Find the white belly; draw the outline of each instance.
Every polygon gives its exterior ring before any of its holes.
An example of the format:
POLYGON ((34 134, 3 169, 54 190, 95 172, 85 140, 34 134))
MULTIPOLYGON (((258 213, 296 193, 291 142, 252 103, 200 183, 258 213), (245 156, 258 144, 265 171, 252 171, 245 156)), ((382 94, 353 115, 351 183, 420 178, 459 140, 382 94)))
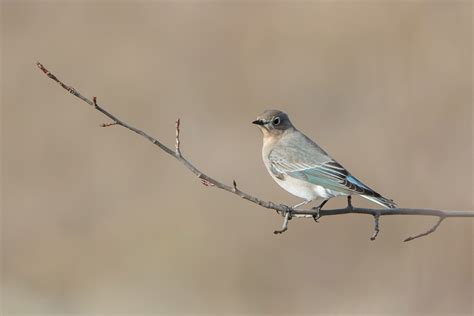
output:
POLYGON ((277 178, 270 172, 274 180, 284 189, 290 193, 294 195, 304 199, 308 201, 315 200, 319 198, 326 199, 334 197, 340 195, 344 195, 343 193, 332 191, 334 190, 327 189, 321 186, 317 185, 301 180, 292 177, 286 176, 281 180, 277 178))
POLYGON ((315 200, 319 198, 326 199, 341 195, 346 195, 343 193, 338 192, 322 187, 322 186, 313 184, 306 181, 295 178, 285 175, 283 179, 279 179, 272 173, 271 168, 271 164, 268 159, 268 155, 270 151, 271 147, 277 139, 264 139, 264 144, 262 150, 262 157, 267 170, 275 181, 284 189, 288 192, 307 201, 315 200))

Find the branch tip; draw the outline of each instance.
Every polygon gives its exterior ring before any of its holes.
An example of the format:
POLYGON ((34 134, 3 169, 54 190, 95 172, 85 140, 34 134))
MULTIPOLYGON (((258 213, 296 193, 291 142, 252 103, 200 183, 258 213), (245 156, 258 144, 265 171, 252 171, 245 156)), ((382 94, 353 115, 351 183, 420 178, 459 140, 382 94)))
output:
POLYGON ((50 73, 49 72, 41 63, 37 61, 36 63, 37 67, 41 70, 46 74, 50 73))
POLYGON ((118 122, 113 122, 109 123, 104 123, 99 126, 101 127, 107 127, 111 126, 118 125, 118 122))
POLYGON ((178 118, 175 123, 176 133, 175 150, 175 152, 177 156, 181 156, 180 149, 180 118, 178 118))

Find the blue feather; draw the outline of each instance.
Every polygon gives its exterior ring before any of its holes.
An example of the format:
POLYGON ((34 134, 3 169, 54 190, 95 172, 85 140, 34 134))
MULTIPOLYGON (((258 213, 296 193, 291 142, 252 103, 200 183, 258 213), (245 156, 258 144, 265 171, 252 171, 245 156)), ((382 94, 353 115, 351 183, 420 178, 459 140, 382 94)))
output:
POLYGON ((370 188, 357 179, 351 175, 350 175, 345 179, 351 183, 355 185, 372 191, 370 188))

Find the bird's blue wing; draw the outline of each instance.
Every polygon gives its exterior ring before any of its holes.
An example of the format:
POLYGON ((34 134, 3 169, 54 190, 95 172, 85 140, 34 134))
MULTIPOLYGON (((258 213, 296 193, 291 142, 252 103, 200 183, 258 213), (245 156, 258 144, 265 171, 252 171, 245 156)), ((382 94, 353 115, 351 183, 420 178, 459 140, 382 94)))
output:
POLYGON ((298 132, 295 132, 285 138, 269 152, 268 158, 270 165, 270 170, 277 178, 282 179, 287 176, 291 177, 311 183, 333 191, 349 195, 360 195, 374 202, 389 208, 397 207, 393 201, 382 196, 364 184, 353 176, 343 167, 333 159, 320 147, 304 135, 298 132))
POLYGON ((351 175, 350 175, 348 171, 338 163, 332 159, 321 163, 312 163, 309 161, 290 162, 278 155, 278 153, 272 152, 269 156, 270 163, 275 174, 286 175, 321 186, 325 188, 350 195, 353 194, 359 194, 379 197, 380 195, 351 175))

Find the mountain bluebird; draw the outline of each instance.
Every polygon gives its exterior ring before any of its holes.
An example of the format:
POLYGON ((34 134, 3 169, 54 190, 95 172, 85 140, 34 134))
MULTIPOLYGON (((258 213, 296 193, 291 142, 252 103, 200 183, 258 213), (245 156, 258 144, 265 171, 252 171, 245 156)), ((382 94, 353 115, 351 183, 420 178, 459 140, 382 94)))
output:
POLYGON ((395 208, 396 204, 391 200, 384 197, 367 186, 353 176, 342 166, 327 154, 323 149, 293 126, 286 113, 276 110, 267 110, 251 123, 257 124, 263 135, 263 143, 262 154, 264 163, 272 178, 284 189, 294 195, 304 199, 302 203, 297 204, 293 208, 304 205, 314 200, 322 199, 322 203, 315 208, 319 211, 331 197, 359 195, 386 208, 395 208))

